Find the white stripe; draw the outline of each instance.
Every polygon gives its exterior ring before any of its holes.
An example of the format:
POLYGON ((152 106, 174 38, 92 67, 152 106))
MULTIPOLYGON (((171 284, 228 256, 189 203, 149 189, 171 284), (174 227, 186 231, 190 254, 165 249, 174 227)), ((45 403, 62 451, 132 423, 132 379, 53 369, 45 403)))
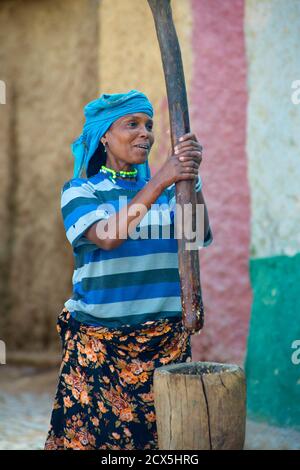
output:
POLYGON ((159 253, 130 257, 102 260, 95 262, 88 263, 88 264, 75 270, 72 278, 73 284, 81 282, 83 278, 89 278, 125 273, 130 273, 141 272, 156 269, 178 268, 178 254, 177 253, 159 253))
POLYGON ((64 303, 65 307, 71 312, 77 310, 94 316, 97 318, 103 318, 120 317, 130 315, 139 315, 147 313, 151 314, 160 312, 161 311, 181 311, 181 301, 180 296, 174 296, 172 297, 163 297, 151 299, 145 299, 104 304, 86 304, 83 302, 70 299, 64 303))
POLYGON ((89 182, 85 182, 80 186, 71 186, 62 193, 61 198, 61 206, 62 208, 66 205, 73 199, 78 197, 95 198, 96 202, 98 199, 94 192, 95 190, 100 191, 109 191, 115 188, 115 186, 110 180, 105 180, 95 185, 89 182))
MULTIPOLYGON (((80 186, 71 186, 62 193, 61 202, 61 207, 63 207, 67 204, 73 199, 77 197, 97 197, 94 193, 95 190, 100 191, 109 191, 113 189, 122 189, 122 187, 114 184, 110 180, 106 179, 96 184, 92 184, 91 182, 85 182, 80 186)), ((168 190, 175 186, 174 182, 173 184, 166 188, 168 190)))
POLYGON ((109 191, 116 188, 116 186, 119 190, 120 186, 118 186, 111 181, 109 180, 103 180, 96 184, 94 184, 90 183, 96 191, 109 191))
POLYGON ((98 201, 97 197, 93 193, 93 191, 90 185, 83 183, 82 185, 78 187, 76 186, 72 186, 64 191, 61 196, 61 208, 62 208, 68 204, 71 200, 79 197, 88 198, 95 198, 95 201, 98 201))
POLYGON ((89 212, 89 213, 84 215, 78 219, 75 223, 70 226, 66 233, 66 235, 71 244, 72 244, 75 239, 80 235, 84 233, 92 224, 102 219, 106 219, 109 217, 108 213, 104 210, 97 209, 97 210, 89 212))

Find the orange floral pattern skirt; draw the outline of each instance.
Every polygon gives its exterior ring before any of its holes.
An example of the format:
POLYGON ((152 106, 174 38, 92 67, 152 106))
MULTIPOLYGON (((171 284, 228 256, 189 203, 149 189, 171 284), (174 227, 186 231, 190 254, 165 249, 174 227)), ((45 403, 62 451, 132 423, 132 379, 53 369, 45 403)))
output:
POLYGON ((183 327, 182 319, 172 318, 149 321, 137 326, 124 326, 112 330, 102 326, 92 326, 77 322, 64 307, 57 319, 57 329, 62 341, 63 354, 49 431, 45 443, 45 450, 94 450, 98 449, 117 450, 158 449, 157 433, 153 391, 153 377, 154 369, 169 364, 192 361, 190 336, 183 327))

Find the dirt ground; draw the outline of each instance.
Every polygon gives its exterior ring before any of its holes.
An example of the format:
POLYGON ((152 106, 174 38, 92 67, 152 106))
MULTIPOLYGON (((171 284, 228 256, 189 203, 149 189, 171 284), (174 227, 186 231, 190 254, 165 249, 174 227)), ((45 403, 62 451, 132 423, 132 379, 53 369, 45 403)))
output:
MULTIPOLYGON (((44 369, 32 367, 17 367, 0 365, 0 450, 19 450, 23 449, 32 450, 43 449, 49 425, 52 406, 58 378, 58 367, 44 369)), ((280 428, 271 426, 266 423, 258 423, 247 419, 245 449, 253 450, 257 449, 300 450, 300 433, 290 428, 280 428)))

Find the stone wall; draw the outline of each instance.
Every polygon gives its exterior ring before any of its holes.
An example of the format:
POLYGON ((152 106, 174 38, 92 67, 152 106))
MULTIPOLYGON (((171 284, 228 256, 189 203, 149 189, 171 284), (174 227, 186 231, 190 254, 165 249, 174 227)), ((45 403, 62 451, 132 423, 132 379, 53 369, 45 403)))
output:
POLYGON ((60 189, 64 181, 72 177, 73 162, 69 146, 72 140, 80 133, 83 121, 82 106, 96 95, 98 90, 98 2, 77 0, 2 0, 0 10, 0 39, 1 43, 0 60, 1 79, 5 81, 7 89, 7 103, 0 106, 1 120, 0 210, 2 234, 0 247, 1 323, 1 337, 6 342, 8 355, 15 350, 45 350, 59 347, 55 324, 56 318, 71 290, 71 281, 73 265, 71 248, 66 239, 60 212, 60 189))

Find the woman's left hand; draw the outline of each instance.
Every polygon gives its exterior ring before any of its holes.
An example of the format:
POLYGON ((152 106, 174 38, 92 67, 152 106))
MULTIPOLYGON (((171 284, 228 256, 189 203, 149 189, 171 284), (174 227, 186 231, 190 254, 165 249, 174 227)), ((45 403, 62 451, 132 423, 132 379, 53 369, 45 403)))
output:
POLYGON ((202 159, 202 153, 203 147, 198 141, 196 135, 193 133, 185 133, 179 140, 174 149, 175 155, 180 153, 179 157, 180 161, 186 162, 186 165, 199 169, 202 159))

